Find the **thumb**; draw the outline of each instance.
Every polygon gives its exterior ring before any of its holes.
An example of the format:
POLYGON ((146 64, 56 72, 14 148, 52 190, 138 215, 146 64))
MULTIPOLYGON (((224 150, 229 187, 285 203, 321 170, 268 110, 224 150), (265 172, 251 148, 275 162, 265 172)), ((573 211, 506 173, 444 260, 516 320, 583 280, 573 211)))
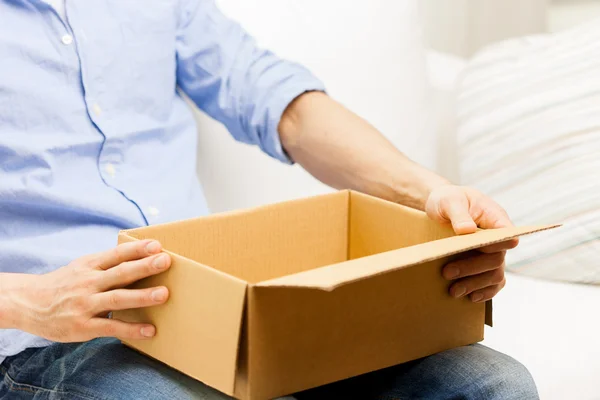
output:
POLYGON ((466 234, 475 232, 477 229, 477 225, 474 221, 469 212, 469 208, 470 208, 468 200, 464 194, 453 196, 444 201, 441 202, 442 208, 442 213, 451 223, 456 234, 466 234))

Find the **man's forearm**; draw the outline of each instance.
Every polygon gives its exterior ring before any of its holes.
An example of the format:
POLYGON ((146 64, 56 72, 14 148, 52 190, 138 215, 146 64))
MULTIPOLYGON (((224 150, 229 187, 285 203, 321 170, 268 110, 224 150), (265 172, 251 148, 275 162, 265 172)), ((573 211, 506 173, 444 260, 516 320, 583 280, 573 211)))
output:
MULTIPOLYGON (((444 179, 411 161, 398 150, 370 124, 321 92, 311 92, 300 96, 286 109, 279 126, 279 130, 283 147, 291 158, 319 180, 335 188, 348 188, 357 190, 419 209, 424 209, 429 193, 436 187, 450 183, 444 179)), ((418 134, 418 132, 409 132, 406 134, 418 134)))
POLYGON ((27 311, 19 306, 16 295, 26 289, 27 284, 34 278, 35 275, 7 273, 0 273, 0 329, 9 329, 20 328, 20 322, 23 316, 27 311))

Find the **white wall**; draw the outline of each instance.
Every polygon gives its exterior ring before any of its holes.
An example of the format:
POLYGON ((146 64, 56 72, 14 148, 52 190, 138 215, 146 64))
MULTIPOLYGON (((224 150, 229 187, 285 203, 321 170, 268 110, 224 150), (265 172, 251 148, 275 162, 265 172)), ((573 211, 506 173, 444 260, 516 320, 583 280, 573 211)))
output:
POLYGON ((464 57, 468 57, 487 44, 508 38, 530 34, 543 32, 547 31, 546 12, 549 0, 421 0, 425 36, 427 45, 435 50, 445 52, 464 57))
MULTIPOLYGON (((331 95, 367 119, 386 135, 395 145, 420 162, 435 168, 435 148, 432 126, 429 120, 425 60, 416 0, 400 1, 376 0, 357 2, 350 8, 345 0, 254 0, 220 0, 220 5, 227 14, 240 21, 258 39, 260 44, 272 49, 284 57, 302 62, 324 81, 331 95)), ((199 176, 206 190, 208 202, 213 211, 244 207, 317 193, 328 190, 298 167, 289 167, 267 158, 255 148, 233 142, 224 129, 203 115, 199 115, 199 176)))
POLYGON ((548 15, 548 27, 551 32, 567 29, 576 25, 582 23, 595 19, 600 18, 600 0, 554 0, 549 8, 548 15))

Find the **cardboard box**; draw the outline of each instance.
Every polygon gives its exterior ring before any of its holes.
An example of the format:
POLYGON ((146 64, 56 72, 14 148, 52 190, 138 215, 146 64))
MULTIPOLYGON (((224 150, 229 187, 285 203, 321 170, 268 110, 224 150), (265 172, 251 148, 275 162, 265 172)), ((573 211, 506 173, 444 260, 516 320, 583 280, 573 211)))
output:
POLYGON ((120 242, 151 238, 159 240, 172 258, 172 266, 167 272, 138 282, 135 287, 166 285, 172 294, 165 305, 144 309, 115 312, 113 317, 127 321, 153 322, 158 330, 153 340, 126 342, 131 346, 225 393, 241 399, 269 399, 365 373, 482 340, 485 322, 491 324, 491 304, 476 304, 466 299, 453 299, 448 294, 449 283, 441 276, 441 268, 455 254, 550 227, 529 227, 483 230, 471 235, 455 236, 449 226, 442 226, 428 219, 424 213, 356 192, 342 192, 178 222, 124 231, 118 236, 120 242))

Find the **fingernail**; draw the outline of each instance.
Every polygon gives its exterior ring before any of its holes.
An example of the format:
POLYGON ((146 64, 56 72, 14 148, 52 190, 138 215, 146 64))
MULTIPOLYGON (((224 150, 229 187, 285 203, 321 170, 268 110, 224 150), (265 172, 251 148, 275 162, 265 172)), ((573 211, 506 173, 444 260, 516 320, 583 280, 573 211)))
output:
POLYGON ((153 301, 157 302, 161 302, 165 300, 168 294, 166 289, 164 288, 160 288, 155 290, 151 293, 151 297, 153 301))
POLYGON ((141 335, 145 337, 153 337, 155 334, 155 328, 152 326, 144 326, 146 327, 142 327, 140 331, 141 335))
POLYGON ((458 227, 471 227, 473 226, 473 222, 468 220, 465 220, 461 221, 456 221, 455 224, 458 227))
POLYGON ((462 296, 466 293, 466 287, 465 287, 462 285, 456 285, 454 288, 454 297, 457 298, 461 297, 462 296))
POLYGON ((152 261, 152 265, 156 268, 158 269, 162 269, 166 268, 168 260, 167 256, 166 254, 162 254, 158 256, 152 261))
POLYGON ((460 272, 458 268, 454 266, 450 265, 449 265, 444 268, 444 275, 446 279, 453 279, 459 276, 460 272))
POLYGON ((156 241, 150 241, 146 246, 146 250, 149 254, 153 254, 158 252, 161 248, 160 243, 156 241))
POLYGON ((475 302, 480 302, 483 298, 484 297, 483 294, 479 293, 477 293, 472 296, 472 301, 475 302))
POLYGON ((453 225, 455 229, 460 230, 465 230, 470 232, 476 230, 477 226, 476 225, 473 221, 469 221, 467 220, 465 221, 459 221, 453 222, 453 225))

